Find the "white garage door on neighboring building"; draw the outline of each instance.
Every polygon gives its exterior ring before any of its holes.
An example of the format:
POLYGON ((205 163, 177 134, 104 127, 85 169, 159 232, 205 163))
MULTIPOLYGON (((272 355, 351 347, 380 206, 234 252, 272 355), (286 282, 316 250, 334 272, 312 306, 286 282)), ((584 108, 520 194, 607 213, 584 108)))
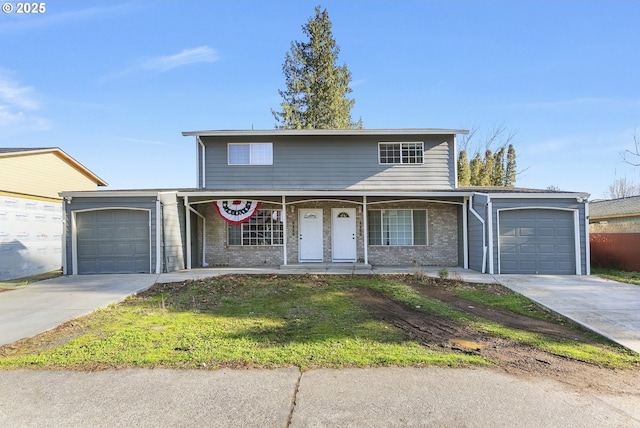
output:
POLYGON ((75 217, 76 227, 77 270, 79 274, 133 273, 150 273, 150 214, 148 210, 119 209, 94 210, 93 211, 77 212, 75 217))
POLYGON ((506 274, 512 273, 521 274, 576 274, 576 250, 574 216, 574 212, 567 210, 543 209, 517 209, 513 210, 500 210, 498 214, 499 228, 499 273, 506 274))

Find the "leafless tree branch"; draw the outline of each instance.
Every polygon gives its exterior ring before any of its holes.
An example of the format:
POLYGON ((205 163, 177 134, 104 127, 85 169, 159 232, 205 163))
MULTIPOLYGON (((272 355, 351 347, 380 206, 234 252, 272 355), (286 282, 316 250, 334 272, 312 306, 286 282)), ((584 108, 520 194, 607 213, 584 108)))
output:
POLYGON ((634 166, 640 166, 640 143, 638 140, 636 134, 633 138, 634 142, 634 150, 627 149, 620 153, 623 161, 628 164, 634 166))

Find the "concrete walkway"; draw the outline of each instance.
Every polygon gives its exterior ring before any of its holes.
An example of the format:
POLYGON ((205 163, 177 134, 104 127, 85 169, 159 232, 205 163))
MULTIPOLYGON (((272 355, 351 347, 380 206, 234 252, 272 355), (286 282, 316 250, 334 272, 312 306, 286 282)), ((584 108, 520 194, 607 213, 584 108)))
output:
POLYGON ((0 373, 0 426, 7 427, 242 427, 551 427, 640 427, 640 396, 637 389, 605 393, 574 389, 560 382, 546 379, 514 377, 494 369, 458 369, 430 367, 424 368, 327 369, 302 372, 295 368, 271 370, 203 370, 135 369, 88 372, 30 370, 13 370, 0 373))

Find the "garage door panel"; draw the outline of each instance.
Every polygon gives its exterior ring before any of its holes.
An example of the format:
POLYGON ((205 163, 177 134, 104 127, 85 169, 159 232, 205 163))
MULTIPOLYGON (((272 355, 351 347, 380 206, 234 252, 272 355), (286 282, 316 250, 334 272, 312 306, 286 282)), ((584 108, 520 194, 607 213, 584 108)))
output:
POLYGON ((502 250, 503 254, 516 254, 517 250, 518 247, 516 245, 512 244, 506 244, 502 246, 502 250))
POLYGON ((531 227, 520 227, 520 228, 516 230, 520 231, 516 234, 522 237, 536 236, 535 235, 536 233, 535 228, 531 227))
POLYGON ((149 225, 141 225, 143 226, 138 226, 134 228, 133 229, 133 237, 136 239, 147 238, 149 233, 148 226, 149 225))
POLYGON ((552 227, 545 226, 543 227, 538 227, 537 230, 537 234, 539 237, 548 238, 554 238, 556 230, 552 227))
POLYGON ((557 254, 562 255, 569 255, 573 256, 574 254, 574 245, 566 244, 561 244, 557 246, 557 254))
POLYGON ((78 273, 82 274, 101 273, 150 273, 150 244, 149 211, 117 209, 76 213, 77 232, 77 253, 78 273))
POLYGON ((503 230, 504 236, 510 236, 515 237, 516 235, 516 229, 514 228, 505 227, 504 232, 503 230))
POLYGON ((574 215, 572 211, 545 209, 502 210, 499 215, 499 235, 500 273, 576 274, 574 231, 574 215))
POLYGON ((552 256, 556 254, 556 249, 558 248, 552 244, 539 244, 536 249, 537 249, 538 254, 541 256, 547 255, 551 255, 552 256))
POLYGON ((558 236, 565 237, 571 237, 571 239, 574 235, 574 231, 573 228, 564 228, 560 227, 556 230, 558 231, 558 236))

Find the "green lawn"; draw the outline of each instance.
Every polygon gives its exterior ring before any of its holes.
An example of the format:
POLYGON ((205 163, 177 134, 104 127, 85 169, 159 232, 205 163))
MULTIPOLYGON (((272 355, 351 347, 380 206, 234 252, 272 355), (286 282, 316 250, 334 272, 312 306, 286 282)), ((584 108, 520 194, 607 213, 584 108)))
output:
POLYGON ((55 278, 62 275, 62 270, 57 270, 53 271, 26 277, 17 278, 8 280, 0 281, 0 289, 12 289, 27 285, 36 282, 48 279, 55 278))
MULTIPOLYGON (((445 365, 450 366, 492 364, 481 355, 425 346, 413 340, 389 323, 374 318, 353 293, 362 287, 374 288, 395 300, 427 313, 433 313, 449 318, 453 322, 474 326, 480 331, 496 330, 495 334, 507 336, 519 334, 483 322, 438 301, 428 299, 400 280, 376 276, 227 276, 181 284, 157 285, 146 292, 27 340, 0 348, 0 368, 67 368, 90 369, 113 367, 268 367, 296 366, 303 368, 445 365)), ((583 358, 611 367, 635 367, 640 363, 640 357, 603 341, 600 345, 589 345, 592 355, 583 358)), ((544 348, 558 346, 557 341, 535 335, 533 339, 521 331, 522 341, 544 348)), ((531 302, 523 299, 518 310, 531 313, 531 302)), ((563 345, 583 350, 585 344, 577 343, 563 345)), ((515 304, 510 294, 508 306, 515 304)), ((548 316, 541 310, 539 316, 548 316)), ((481 286, 476 294, 482 294, 481 286)))
POLYGON ((631 284, 640 285, 640 273, 631 271, 631 272, 610 268, 593 268, 592 266, 591 273, 594 275, 600 276, 600 277, 613 280, 620 282, 630 283, 631 284))

